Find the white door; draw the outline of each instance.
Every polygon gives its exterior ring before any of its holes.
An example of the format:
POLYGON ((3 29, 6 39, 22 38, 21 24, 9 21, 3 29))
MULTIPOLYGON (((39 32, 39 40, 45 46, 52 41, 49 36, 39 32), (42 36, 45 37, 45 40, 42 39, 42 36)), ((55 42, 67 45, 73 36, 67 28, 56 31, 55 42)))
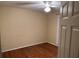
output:
POLYGON ((61 12, 61 17, 60 24, 61 22, 60 27, 60 42, 59 53, 59 57, 68 57, 66 58, 71 57, 79 57, 79 2, 77 1, 78 2, 74 1, 76 2, 64 2, 60 3, 62 4, 61 10, 60 14, 61 12))

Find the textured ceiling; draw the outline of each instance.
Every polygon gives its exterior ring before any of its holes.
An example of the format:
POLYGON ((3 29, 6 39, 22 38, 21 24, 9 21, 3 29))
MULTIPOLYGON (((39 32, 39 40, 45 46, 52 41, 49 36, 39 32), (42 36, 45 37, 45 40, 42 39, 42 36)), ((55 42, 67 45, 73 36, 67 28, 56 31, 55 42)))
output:
MULTIPOLYGON (((45 5, 44 2, 46 1, 0 1, 0 4, 3 5, 11 6, 23 8, 27 8, 33 10, 44 12, 45 5)), ((52 5, 57 5, 57 7, 52 7, 52 11, 55 12, 59 12, 60 4, 59 3, 61 2, 58 2, 58 3, 54 1, 51 5, 54 6, 52 5)), ((50 2, 52 2, 51 0, 50 2)))

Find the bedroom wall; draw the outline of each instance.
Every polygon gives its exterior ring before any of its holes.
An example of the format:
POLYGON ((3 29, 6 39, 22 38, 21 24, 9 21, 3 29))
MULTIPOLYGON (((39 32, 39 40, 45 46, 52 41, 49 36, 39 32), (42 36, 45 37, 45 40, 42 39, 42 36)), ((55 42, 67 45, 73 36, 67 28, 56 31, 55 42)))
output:
POLYGON ((1 30, 1 41, 2 51, 6 51, 18 48, 25 47, 37 44, 46 42, 47 40, 47 24, 48 26, 47 22, 48 18, 47 20, 47 15, 43 14, 45 13, 30 10, 26 9, 24 9, 13 7, 1 7, 2 11, 2 16, 3 14, 1 21, 2 19, 1 30))
POLYGON ((57 45, 56 43, 57 39, 57 23, 58 15, 54 13, 51 13, 47 15, 44 13, 40 12, 27 9, 18 8, 14 7, 9 7, 5 6, 7 7, 0 7, 0 20, 1 28, 0 26, 1 32, 1 45, 3 53, 5 51, 6 51, 18 48, 25 47, 38 44, 46 42, 48 42, 52 44, 57 45))
MULTIPOLYGON (((0 10, 0 53, 1 53, 1 8, 0 10)), ((1 58, 1 54, 0 54, 0 58, 1 58)))
POLYGON ((48 42, 52 44, 57 46, 58 41, 57 43, 58 40, 57 39, 57 28, 58 24, 57 26, 58 18, 58 16, 60 16, 55 13, 51 13, 49 14, 48 15, 48 42))

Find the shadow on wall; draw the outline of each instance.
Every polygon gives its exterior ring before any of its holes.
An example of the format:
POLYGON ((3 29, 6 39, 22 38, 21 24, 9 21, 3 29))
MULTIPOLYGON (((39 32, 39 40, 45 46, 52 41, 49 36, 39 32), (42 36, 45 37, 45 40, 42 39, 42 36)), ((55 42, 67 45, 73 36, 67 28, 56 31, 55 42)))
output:
POLYGON ((1 52, 2 54, 1 49, 1 31, 0 33, 0 57, 2 57, 2 55, 1 52))

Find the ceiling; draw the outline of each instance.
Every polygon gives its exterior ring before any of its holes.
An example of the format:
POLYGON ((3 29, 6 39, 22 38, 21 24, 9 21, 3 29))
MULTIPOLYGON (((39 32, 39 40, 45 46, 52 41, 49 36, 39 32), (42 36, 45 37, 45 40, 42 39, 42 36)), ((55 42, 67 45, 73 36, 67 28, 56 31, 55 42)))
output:
MULTIPOLYGON (((33 10, 44 12, 45 4, 44 2, 47 2, 45 1, 0 1, 0 4, 3 5, 11 6, 23 8, 27 8, 33 10)), ((54 5, 58 7, 51 7, 52 9, 52 11, 57 12, 59 12, 60 4, 60 2, 58 1, 49 1, 53 3, 50 5, 54 6, 54 5)))

